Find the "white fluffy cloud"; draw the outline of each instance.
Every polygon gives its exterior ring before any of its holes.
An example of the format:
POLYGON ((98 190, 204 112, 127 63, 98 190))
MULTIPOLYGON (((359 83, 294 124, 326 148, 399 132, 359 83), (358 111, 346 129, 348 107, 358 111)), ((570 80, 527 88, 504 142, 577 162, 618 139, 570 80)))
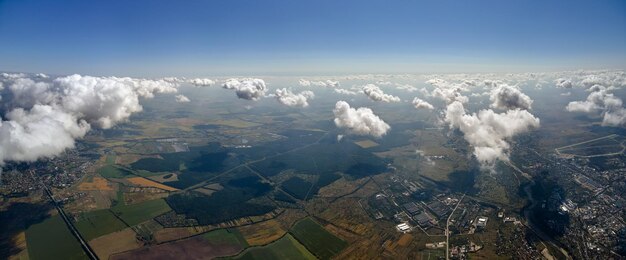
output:
POLYGON ((128 120, 131 114, 143 110, 139 102, 139 97, 150 98, 157 93, 172 93, 177 91, 175 84, 160 80, 155 80, 109 77, 95 77, 76 75, 67 76, 45 81, 34 81, 41 76, 29 78, 23 74, 18 75, 0 76, 6 88, 0 91, 3 98, 3 108, 6 112, 0 124, 0 165, 6 161, 34 161, 42 157, 51 157, 74 145, 74 140, 83 137, 92 126, 108 129, 117 123, 128 120))
POLYGON ((213 80, 206 78, 196 78, 192 79, 189 79, 188 82, 189 83, 195 86, 203 87, 206 86, 211 86, 215 84, 216 82, 213 80))
POLYGON ((241 99, 252 100, 257 100, 265 96, 265 92, 268 91, 264 80, 255 78, 244 78, 242 79, 229 79, 223 84, 223 88, 227 89, 231 89, 235 90, 237 97, 241 99))
POLYGON ((345 129, 352 134, 363 135, 370 135, 376 137, 381 137, 386 134, 390 127, 390 126, 377 116, 373 112, 371 109, 362 107, 357 109, 353 108, 345 101, 338 101, 335 106, 333 112, 335 116, 334 122, 337 127, 345 129))
POLYGON ((300 79, 299 81, 299 85, 305 87, 315 86, 320 87, 339 87, 340 85, 341 84, 337 81, 330 80, 320 81, 312 81, 304 79, 300 79))
POLYGON ((498 109, 504 110, 515 109, 517 108, 522 109, 530 109, 532 105, 533 101, 532 99, 523 93, 521 91, 518 87, 504 84, 493 89, 490 94, 491 107, 498 109))
POLYGON ((415 97, 412 102, 413 106, 418 109, 427 109, 431 110, 434 109, 433 105, 432 105, 426 101, 423 100, 419 98, 415 97))
POLYGON ((566 110, 570 112, 577 112, 592 113, 600 110, 603 117, 602 124, 606 126, 622 126, 626 125, 626 110, 623 106, 623 101, 618 97, 614 96, 614 94, 609 92, 614 89, 612 87, 608 88, 599 85, 595 85, 588 89, 591 91, 586 100, 582 101, 575 101, 571 102, 566 106, 566 110))
POLYGON ((433 91, 428 95, 442 100, 449 104, 455 101, 458 101, 464 103, 468 103, 469 99, 461 94, 462 91, 467 91, 467 85, 463 83, 459 84, 452 84, 445 80, 437 78, 429 80, 425 82, 434 86, 433 91))
POLYGON ((457 100, 446 107, 445 121, 453 128, 459 129, 464 135, 465 140, 474 148, 474 154, 483 168, 492 168, 497 160, 508 161, 509 157, 510 144, 508 140, 514 136, 540 127, 540 120, 526 110, 516 109, 507 111, 503 113, 496 113, 490 109, 482 110, 477 113, 467 114, 462 103, 457 100))
POLYGON ((292 107, 306 107, 309 105, 308 100, 314 98, 315 94, 311 91, 303 91, 297 94, 294 93, 290 90, 284 88, 282 89, 276 89, 275 96, 280 103, 292 107))
POLYGON ((555 80, 555 83, 558 88, 568 88, 568 89, 573 87, 573 84, 571 80, 562 78, 559 78, 555 80))
POLYGON ((190 99, 187 97, 181 94, 175 96, 176 102, 181 103, 185 103, 190 102, 190 99))
POLYGON ((362 89, 364 94, 368 96, 368 98, 374 101, 389 102, 400 102, 400 98, 396 96, 390 95, 385 93, 377 86, 373 84, 368 84, 362 87, 362 89))
POLYGON ((336 88, 335 90, 334 88, 334 92, 339 94, 348 95, 357 95, 358 93, 358 92, 345 89, 336 88))

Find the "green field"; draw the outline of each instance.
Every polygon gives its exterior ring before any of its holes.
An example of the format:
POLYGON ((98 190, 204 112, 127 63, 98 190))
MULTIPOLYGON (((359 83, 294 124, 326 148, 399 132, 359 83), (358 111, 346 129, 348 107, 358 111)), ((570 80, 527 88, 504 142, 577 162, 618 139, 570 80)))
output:
POLYGON ((265 246, 249 248, 245 252, 234 259, 307 259, 316 259, 316 257, 310 252, 292 236, 287 233, 284 237, 265 246))
POLYGON ((119 205, 112 208, 111 209, 112 212, 119 217, 130 226, 133 226, 153 218, 167 212, 171 210, 167 203, 162 199, 157 199, 136 204, 126 205, 119 205))
POLYGON ((115 164, 117 157, 115 154, 109 154, 108 156, 107 154, 106 160, 106 164, 112 165, 110 164, 115 164))
POLYGON ((237 245, 242 247, 240 248, 247 248, 248 244, 243 236, 240 232, 235 229, 219 229, 203 234, 202 237, 211 243, 217 245, 221 245, 225 244, 228 245, 237 245))
POLYGON ((26 238, 28 249, 29 258, 34 260, 41 259, 88 259, 88 258, 82 249, 77 239, 73 236, 60 216, 57 215, 47 219, 40 223, 33 225, 26 230, 26 238))
POLYGON ((133 176, 133 173, 125 169, 115 166, 111 165, 107 165, 102 167, 98 169, 98 173, 103 177, 106 178, 125 178, 129 176, 133 176))
POLYGON ((347 246, 347 242, 344 241, 325 230, 325 229, 316 222, 309 218, 305 218, 297 223, 290 231, 290 233, 316 256, 321 259, 329 259, 336 254, 343 250, 347 246))
POLYGON ((100 236, 122 230, 122 229, 126 228, 126 225, 116 217, 107 209, 103 209, 80 214, 79 219, 75 224, 76 227, 84 238, 88 241, 100 236))

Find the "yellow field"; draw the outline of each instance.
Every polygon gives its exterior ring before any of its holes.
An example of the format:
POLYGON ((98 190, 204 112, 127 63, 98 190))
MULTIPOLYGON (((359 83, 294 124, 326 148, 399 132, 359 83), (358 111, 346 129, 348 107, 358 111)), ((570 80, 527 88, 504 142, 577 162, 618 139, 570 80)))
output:
POLYGON ((132 250, 140 247, 140 243, 136 242, 135 233, 131 228, 127 228, 123 230, 99 237, 94 239, 89 242, 90 246, 92 247, 96 254, 100 259, 108 259, 111 254, 132 250))
POLYGON ((78 187, 79 190, 83 191, 92 190, 96 190, 109 191, 113 190, 113 186, 104 178, 98 176, 94 176, 91 182, 87 182, 87 181, 81 183, 78 187))
POLYGON ((129 178, 126 180, 133 184, 146 187, 153 187, 164 190, 169 191, 177 191, 178 189, 168 186, 162 184, 142 177, 132 177, 134 178, 129 178))
POLYGON ((355 142, 354 143, 363 148, 369 148, 378 146, 379 144, 373 141, 369 140, 365 140, 361 141, 357 141, 355 142))
POLYGON ((263 222, 256 224, 247 226, 243 226, 238 228, 250 246, 254 246, 265 245, 270 243, 280 238, 286 232, 277 221, 273 220, 263 222))
POLYGON ((11 260, 16 259, 14 260, 21 259, 28 259, 28 254, 26 241, 26 237, 25 232, 21 232, 13 238, 13 241, 16 248, 14 249, 18 249, 21 251, 20 252, 8 258, 11 260))
POLYGON ((402 247, 409 245, 413 239, 413 237, 409 234, 403 234, 400 238, 397 243, 400 246, 404 246, 402 247))

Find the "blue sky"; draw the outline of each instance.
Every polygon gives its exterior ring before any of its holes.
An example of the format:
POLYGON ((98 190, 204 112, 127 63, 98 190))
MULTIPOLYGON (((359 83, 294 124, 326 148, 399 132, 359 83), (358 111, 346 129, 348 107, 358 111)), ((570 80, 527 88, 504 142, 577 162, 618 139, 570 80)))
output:
POLYGON ((160 1, 156 0, 110 1, 34 1, 30 0, 0 1, 0 70, 59 74, 78 73, 96 75, 160 76, 263 75, 326 75, 356 73, 510 72, 576 69, 626 68, 626 1, 434 1, 299 1, 295 0, 275 1, 160 1))

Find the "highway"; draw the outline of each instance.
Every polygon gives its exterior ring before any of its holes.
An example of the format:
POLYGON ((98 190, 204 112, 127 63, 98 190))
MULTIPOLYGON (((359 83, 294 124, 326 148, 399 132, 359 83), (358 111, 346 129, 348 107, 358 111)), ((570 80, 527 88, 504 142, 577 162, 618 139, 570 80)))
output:
MULTIPOLYGON (((59 203, 54 198, 53 194, 49 189, 44 183, 40 181, 41 186, 56 208, 62 218, 71 232, 77 239, 81 245, 82 249, 89 258, 93 260, 97 260, 98 258, 95 253, 90 247, 80 234, 72 222, 67 216, 59 203)), ((31 178, 35 179, 32 172, 31 170, 31 178)))
POLYGON ((463 195, 447 219, 446 224, 446 228, 445 232, 446 238, 446 260, 449 260, 449 238, 450 234, 449 227, 450 220, 452 216, 458 207, 461 203, 465 196, 465 194, 463 194, 463 195))

